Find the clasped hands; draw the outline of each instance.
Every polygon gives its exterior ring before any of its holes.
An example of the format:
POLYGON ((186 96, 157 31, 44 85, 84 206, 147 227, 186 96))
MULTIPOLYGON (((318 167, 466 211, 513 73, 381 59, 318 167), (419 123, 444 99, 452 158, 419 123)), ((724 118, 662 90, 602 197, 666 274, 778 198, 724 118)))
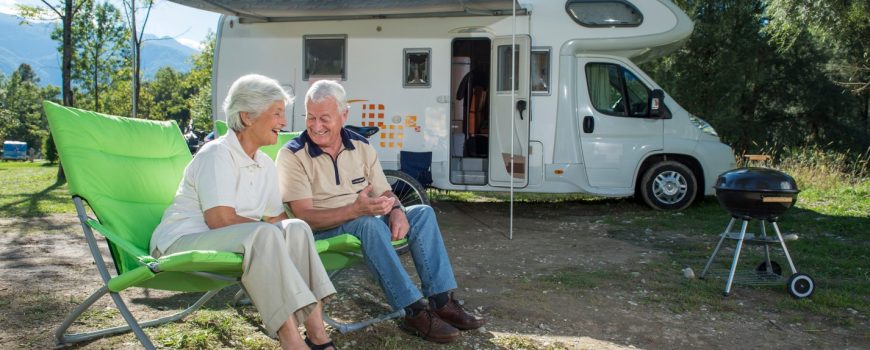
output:
POLYGON ((370 193, 372 189, 372 185, 367 185, 359 194, 353 205, 357 212, 362 216, 368 215, 375 216, 389 215, 389 225, 391 233, 391 238, 393 241, 403 239, 407 234, 410 227, 407 218, 402 210, 392 211, 397 202, 397 198, 393 196, 382 195, 377 197, 370 197, 370 193))

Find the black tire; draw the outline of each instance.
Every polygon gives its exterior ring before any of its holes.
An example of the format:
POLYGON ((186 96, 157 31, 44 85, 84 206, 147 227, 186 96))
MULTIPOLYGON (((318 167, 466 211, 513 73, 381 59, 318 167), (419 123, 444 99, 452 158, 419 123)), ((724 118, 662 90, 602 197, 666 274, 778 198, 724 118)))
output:
POLYGON ((641 179, 640 188, 640 194, 646 204, 654 209, 661 210, 680 210, 689 206, 694 200, 697 195, 697 182, 694 173, 687 167, 683 164, 675 161, 663 161, 655 164, 646 171, 641 179))
POLYGON ((402 205, 406 207, 419 204, 430 205, 430 202, 426 191, 423 187, 417 180, 403 172, 396 170, 385 170, 384 173, 393 192, 399 199, 402 205))
POLYGON ((805 274, 801 273, 794 273, 788 280, 787 285, 787 289, 790 295, 796 299, 800 299, 809 297, 813 294, 815 286, 814 282, 811 277, 805 274))

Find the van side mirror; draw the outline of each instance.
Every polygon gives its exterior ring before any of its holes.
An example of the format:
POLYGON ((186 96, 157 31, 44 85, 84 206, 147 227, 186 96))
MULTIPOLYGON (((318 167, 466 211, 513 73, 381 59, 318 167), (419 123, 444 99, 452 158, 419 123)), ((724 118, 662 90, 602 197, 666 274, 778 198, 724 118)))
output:
POLYGON ((657 119, 662 118, 665 113, 663 104, 664 98, 664 92, 659 89, 655 89, 650 93, 649 102, 649 117, 657 119))

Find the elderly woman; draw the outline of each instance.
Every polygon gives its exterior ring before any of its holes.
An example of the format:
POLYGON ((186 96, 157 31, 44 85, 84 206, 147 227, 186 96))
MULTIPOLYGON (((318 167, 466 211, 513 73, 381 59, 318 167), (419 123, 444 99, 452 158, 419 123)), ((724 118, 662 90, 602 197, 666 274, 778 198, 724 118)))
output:
POLYGON ((322 313, 322 301, 336 292, 316 252, 311 229, 301 220, 288 218, 284 211, 278 189, 276 168, 272 160, 258 149, 262 146, 276 144, 279 130, 286 125, 284 107, 293 101, 275 80, 259 75, 246 75, 233 82, 223 106, 231 132, 203 147, 187 167, 172 204, 166 211, 153 236, 150 246, 154 257, 184 251, 198 249, 239 252, 244 255, 241 282, 260 314, 269 335, 278 338, 283 349, 335 349, 325 330, 322 313), (307 331, 304 341, 296 328, 303 323, 307 331))

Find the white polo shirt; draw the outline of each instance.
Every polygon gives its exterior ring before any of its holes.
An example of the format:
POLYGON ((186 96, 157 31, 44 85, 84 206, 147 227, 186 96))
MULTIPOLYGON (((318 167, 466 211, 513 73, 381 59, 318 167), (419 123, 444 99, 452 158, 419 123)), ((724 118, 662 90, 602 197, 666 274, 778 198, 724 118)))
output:
POLYGON ((278 188, 276 165, 266 154, 258 150, 254 160, 245 154, 234 132, 230 130, 227 134, 205 145, 196 155, 187 167, 172 204, 167 209, 151 238, 150 247, 152 251, 155 247, 164 252, 178 238, 187 234, 209 231, 204 218, 204 211, 217 206, 225 206, 234 208, 237 215, 257 220, 265 216, 277 216, 283 212, 283 206, 278 188))

